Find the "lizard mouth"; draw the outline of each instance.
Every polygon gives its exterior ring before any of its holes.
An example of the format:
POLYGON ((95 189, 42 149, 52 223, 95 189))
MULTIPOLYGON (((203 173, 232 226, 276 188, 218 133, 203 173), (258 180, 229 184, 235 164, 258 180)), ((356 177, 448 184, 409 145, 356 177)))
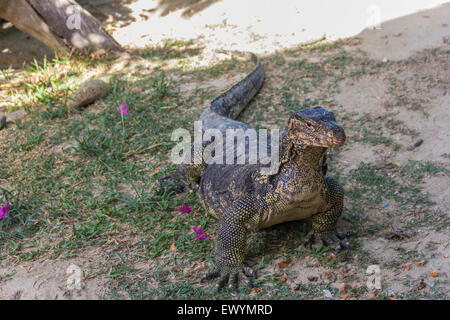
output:
POLYGON ((334 135, 333 140, 333 146, 341 146, 345 143, 346 139, 346 136, 344 131, 342 129, 341 131, 334 135))

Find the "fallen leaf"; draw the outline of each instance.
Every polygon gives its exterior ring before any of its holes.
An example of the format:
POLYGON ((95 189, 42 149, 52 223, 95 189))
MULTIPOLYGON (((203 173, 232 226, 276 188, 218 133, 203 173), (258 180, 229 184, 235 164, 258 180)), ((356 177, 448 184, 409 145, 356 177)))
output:
POLYGON ((361 286, 357 283, 357 285, 356 283, 354 287, 356 288, 354 289, 359 289, 360 287, 361 286))
POLYGON ((348 287, 348 286, 345 282, 342 287, 342 291, 345 292, 346 292, 346 291, 348 287))
POLYGON ((172 252, 176 250, 176 246, 175 243, 172 243, 170 247, 170 251, 172 251, 172 252))
POLYGON ((430 276, 434 278, 438 277, 439 276, 438 272, 434 271, 432 272, 430 272, 430 276))
POLYGON ((409 271, 411 267, 411 264, 407 263, 408 264, 403 264, 402 267, 402 269, 409 271))
POLYGON ((279 268, 285 268, 292 267, 293 264, 288 262, 290 261, 286 259, 281 261, 278 264, 279 268))
POLYGON ((417 267, 422 267, 428 262, 425 260, 423 260, 417 263, 416 264, 417 267))
POLYGON ((154 173, 158 173, 160 170, 160 168, 155 168, 154 171, 154 173))
POLYGON ((286 274, 283 273, 280 278, 281 283, 282 282, 286 282, 287 279, 286 274))
POLYGON ((350 294, 346 293, 344 294, 343 295, 342 293, 341 298, 345 300, 349 300, 350 298, 350 294))
MULTIPOLYGON (((323 274, 323 278, 329 282, 329 283, 333 283, 337 280, 337 276, 334 273, 327 271, 326 270, 323 274)), ((322 279, 322 276, 321 277, 322 279)))
POLYGON ((252 287, 254 288, 251 288, 250 292, 253 293, 257 293, 261 292, 261 288, 257 287, 252 287))

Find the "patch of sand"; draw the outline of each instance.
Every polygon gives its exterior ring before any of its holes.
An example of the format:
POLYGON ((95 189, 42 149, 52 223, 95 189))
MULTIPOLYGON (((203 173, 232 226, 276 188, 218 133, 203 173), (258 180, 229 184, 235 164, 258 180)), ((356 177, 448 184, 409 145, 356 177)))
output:
POLYGON ((380 23, 380 29, 366 29, 357 35, 362 41, 359 48, 368 53, 369 57, 379 60, 387 59, 390 60, 399 60, 407 58, 413 54, 428 48, 433 48, 445 45, 443 41, 444 36, 450 35, 449 17, 450 15, 450 4, 446 3, 432 9, 423 11, 380 23))
POLYGON ((98 277, 85 279, 82 274, 88 270, 90 264, 96 264, 96 259, 92 258, 83 262, 80 267, 80 258, 67 260, 54 260, 40 259, 28 262, 24 262, 17 266, 2 267, 0 270, 0 300, 13 300, 22 299, 26 300, 43 299, 49 300, 62 299, 68 300, 75 299, 97 299, 101 298, 105 290, 105 285, 108 279, 102 279, 98 277), (78 266, 80 271, 80 281, 81 289, 71 288, 68 284, 73 277, 78 275, 69 266, 78 266))

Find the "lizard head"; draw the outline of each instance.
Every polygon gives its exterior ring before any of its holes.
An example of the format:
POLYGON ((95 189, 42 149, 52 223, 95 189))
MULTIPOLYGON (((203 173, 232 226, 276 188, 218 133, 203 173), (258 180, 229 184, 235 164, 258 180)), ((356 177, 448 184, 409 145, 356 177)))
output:
POLYGON ((289 119, 288 134, 294 145, 303 148, 306 146, 327 147, 334 147, 343 145, 346 139, 346 136, 343 128, 337 124, 335 117, 333 113, 319 106, 320 107, 309 108, 298 111, 292 114, 289 119))

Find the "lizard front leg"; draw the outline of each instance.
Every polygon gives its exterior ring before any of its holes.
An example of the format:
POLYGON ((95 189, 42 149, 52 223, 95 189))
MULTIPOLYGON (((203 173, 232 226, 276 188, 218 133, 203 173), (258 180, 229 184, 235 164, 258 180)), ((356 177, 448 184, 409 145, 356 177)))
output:
POLYGON ((256 226, 259 219, 259 207, 253 196, 248 195, 241 198, 233 203, 234 204, 221 215, 219 223, 218 237, 216 243, 215 254, 216 262, 214 270, 201 279, 201 282, 219 277, 216 290, 220 291, 230 280, 232 290, 237 293, 238 282, 241 281, 251 287, 251 282, 246 278, 251 276, 256 277, 256 273, 251 268, 245 267, 243 263, 245 256, 247 235, 249 231, 249 226, 256 226))
POLYGON ((351 232, 342 233, 337 231, 336 226, 338 220, 342 213, 343 209, 344 190, 343 189, 334 178, 328 177, 325 179, 326 191, 326 201, 328 204, 328 210, 316 214, 312 216, 312 234, 306 242, 306 245, 316 244, 319 239, 321 244, 325 246, 337 245, 334 252, 337 254, 343 249, 351 249, 350 245, 342 240, 347 236, 353 233, 351 232))
POLYGON ((202 172, 205 166, 205 162, 203 156, 204 149, 210 142, 205 143, 201 141, 191 145, 189 152, 184 155, 183 163, 179 165, 174 173, 159 179, 157 183, 157 187, 158 191, 169 190, 180 193, 188 189, 191 182, 199 184, 202 172))

